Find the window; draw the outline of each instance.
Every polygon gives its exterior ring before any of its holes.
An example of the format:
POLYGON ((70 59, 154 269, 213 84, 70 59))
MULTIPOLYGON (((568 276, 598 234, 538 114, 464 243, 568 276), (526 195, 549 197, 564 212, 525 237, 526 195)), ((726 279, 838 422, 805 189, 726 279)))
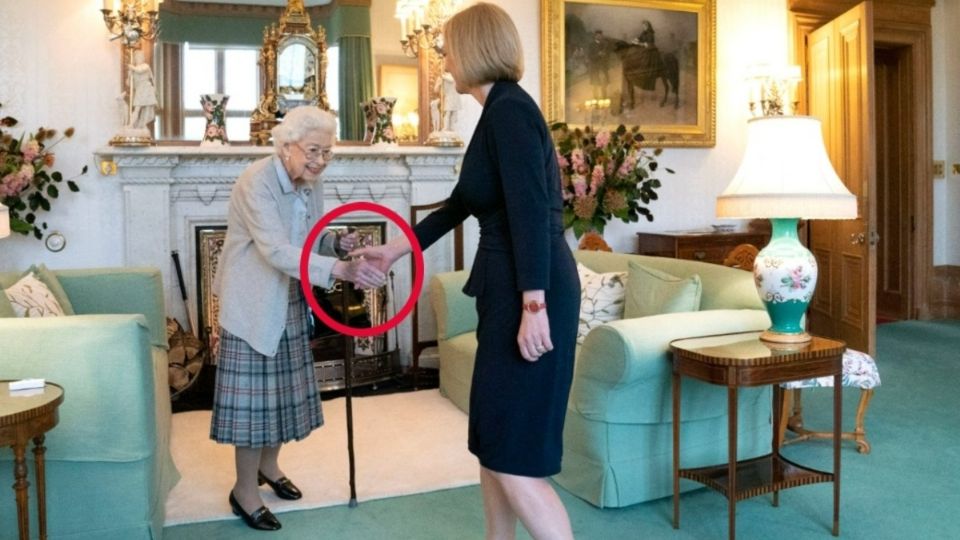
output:
POLYGON ((200 94, 219 93, 230 95, 226 110, 226 123, 228 138, 239 141, 249 139, 249 119, 257 104, 258 85, 257 48, 236 48, 192 46, 188 43, 184 45, 183 112, 183 134, 187 140, 201 140, 206 122, 200 103, 200 94))
POLYGON ((210 46, 184 43, 178 52, 181 58, 180 81, 170 81, 171 94, 178 94, 179 100, 172 95, 170 110, 164 112, 161 119, 171 122, 168 126, 158 125, 160 137, 170 137, 196 141, 202 139, 206 121, 203 115, 200 100, 200 95, 217 93, 229 95, 226 111, 227 136, 232 141, 245 141, 249 139, 249 119, 257 105, 259 90, 258 48, 237 46, 210 46))

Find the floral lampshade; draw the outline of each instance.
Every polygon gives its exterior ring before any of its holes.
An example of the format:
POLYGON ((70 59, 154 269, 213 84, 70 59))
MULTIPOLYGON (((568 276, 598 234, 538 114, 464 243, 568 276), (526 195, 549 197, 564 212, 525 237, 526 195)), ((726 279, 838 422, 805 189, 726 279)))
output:
POLYGON ((3 238, 9 236, 10 232, 9 211, 7 207, 0 203, 0 238, 3 238))
POLYGON ((768 116, 749 119, 747 145, 743 160, 734 178, 717 200, 717 216, 727 218, 770 218, 772 225, 771 241, 757 256, 754 266, 754 276, 758 291, 774 324, 760 338, 765 340, 784 343, 804 343, 810 339, 801 325, 801 320, 813 295, 817 280, 817 264, 813 254, 800 243, 797 234, 798 219, 852 219, 857 217, 857 199, 847 189, 833 168, 825 149, 819 119, 807 116, 768 116))

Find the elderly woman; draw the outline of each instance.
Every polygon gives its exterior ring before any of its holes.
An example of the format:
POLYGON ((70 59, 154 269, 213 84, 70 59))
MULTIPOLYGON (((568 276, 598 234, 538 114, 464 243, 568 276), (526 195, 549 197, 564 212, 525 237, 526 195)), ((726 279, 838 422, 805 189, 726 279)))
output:
MULTIPOLYGON (((230 198, 227 233, 214 285, 220 302, 218 362, 210 436, 215 442, 235 445, 236 481, 229 495, 230 506, 252 529, 277 530, 282 525, 262 502, 257 485, 267 483, 281 499, 300 499, 301 493, 279 468, 278 457, 282 443, 303 439, 323 422, 309 342, 308 306, 301 291, 299 267, 302 247, 313 223, 321 217, 323 205, 320 175, 331 160, 336 128, 335 116, 315 107, 293 108, 273 131, 276 154, 251 164, 238 178, 230 198)), ((330 288, 338 278, 350 281, 362 288, 380 287, 385 281, 384 273, 362 260, 344 261, 337 258, 356 246, 356 234, 340 236, 326 231, 311 248, 308 270, 311 284, 330 288)))
MULTIPOLYGON (((482 231, 473 267, 464 292, 476 297, 478 346, 471 385, 468 442, 470 451, 479 459, 487 538, 514 538, 518 518, 533 538, 572 539, 571 525, 564 506, 546 478, 560 471, 564 419, 573 372, 580 299, 576 264, 563 235, 561 182, 555 151, 549 130, 536 102, 517 84, 523 72, 523 55, 519 33, 506 11, 494 5, 480 2, 454 15, 444 24, 445 67, 455 81, 456 92, 474 97, 484 108, 463 159, 459 180, 445 204, 415 226, 418 242, 426 248, 472 214, 477 217, 482 231)), ((400 236, 383 246, 355 250, 383 270, 411 250, 404 237, 400 236)))

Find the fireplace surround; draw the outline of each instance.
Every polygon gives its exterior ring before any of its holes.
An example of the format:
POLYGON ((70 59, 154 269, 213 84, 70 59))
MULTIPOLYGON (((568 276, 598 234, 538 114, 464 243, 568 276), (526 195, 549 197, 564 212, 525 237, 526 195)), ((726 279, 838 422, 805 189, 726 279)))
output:
MULTIPOLYGON (((274 152, 272 148, 248 146, 209 147, 189 146, 157 146, 144 148, 104 147, 95 152, 101 171, 117 172, 107 178, 121 184, 123 201, 123 264, 127 266, 152 266, 162 270, 168 314, 198 329, 201 315, 196 304, 199 283, 196 256, 199 237, 196 230, 225 225, 228 200, 234 181, 250 163, 274 152), (189 302, 185 305, 180 296, 171 257, 172 250, 179 252, 189 302)), ((353 201, 370 201, 384 206, 403 216, 410 215, 410 205, 428 204, 447 198, 455 183, 464 149, 411 146, 377 147, 367 146, 337 146, 333 160, 322 176, 326 211, 353 201)), ((454 268, 453 242, 449 235, 425 253, 425 281, 433 273, 454 268)), ((387 337, 386 349, 398 349, 401 364, 410 365, 412 321, 408 320, 387 337)), ((394 268, 396 293, 401 296, 413 286, 410 265, 400 261, 394 268)), ((369 213, 345 215, 336 223, 344 225, 382 220, 382 216, 369 213)), ((435 335, 435 323, 431 317, 422 318, 418 324, 420 336, 435 335)), ((476 246, 477 228, 473 219, 465 227, 466 246, 476 246)), ((387 223, 385 241, 402 232, 392 223, 387 223)), ((425 288, 419 300, 427 305, 425 288)), ((465 258, 472 260, 472 251, 465 258)))

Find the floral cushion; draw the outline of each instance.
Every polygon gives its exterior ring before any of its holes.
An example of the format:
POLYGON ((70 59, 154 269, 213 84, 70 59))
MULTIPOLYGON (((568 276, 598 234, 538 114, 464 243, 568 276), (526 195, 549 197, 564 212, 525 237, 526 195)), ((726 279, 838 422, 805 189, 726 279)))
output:
MULTIPOLYGON (((843 356, 842 384, 846 387, 858 387, 862 389, 871 389, 881 385, 878 369, 874 359, 869 355, 863 352, 847 348, 843 356)), ((820 387, 833 387, 834 376, 825 376, 817 378, 789 382, 781 385, 782 388, 789 389, 820 387)))
POLYGON ((64 316, 65 312, 50 289, 31 271, 3 292, 9 301, 17 317, 37 317, 64 316))
POLYGON ((597 273, 578 262, 577 267, 581 285, 581 295, 580 316, 577 342, 581 344, 591 329, 610 321, 622 319, 625 293, 626 272, 597 273))

